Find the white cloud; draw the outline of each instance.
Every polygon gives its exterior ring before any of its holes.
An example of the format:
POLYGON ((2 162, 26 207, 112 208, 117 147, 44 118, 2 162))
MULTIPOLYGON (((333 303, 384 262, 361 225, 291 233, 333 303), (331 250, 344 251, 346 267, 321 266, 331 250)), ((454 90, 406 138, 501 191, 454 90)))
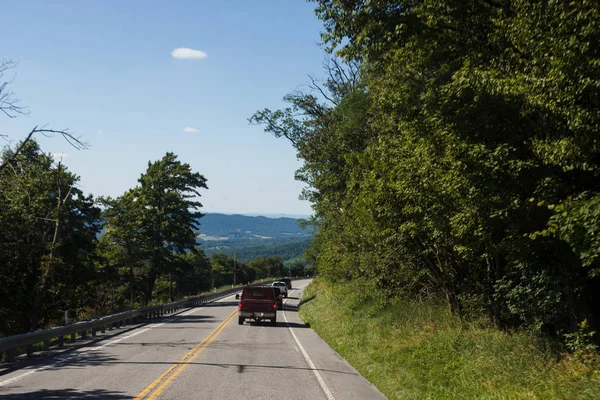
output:
POLYGON ((100 135, 102 135, 104 133, 102 129, 98 129, 97 133, 100 135))
POLYGON ((190 48, 175 48, 171 53, 172 57, 176 59, 203 59, 207 57, 207 53, 199 50, 195 50, 190 48))
POLYGON ((197 129, 192 127, 185 127, 183 130, 183 132, 190 133, 200 133, 200 130, 197 129))

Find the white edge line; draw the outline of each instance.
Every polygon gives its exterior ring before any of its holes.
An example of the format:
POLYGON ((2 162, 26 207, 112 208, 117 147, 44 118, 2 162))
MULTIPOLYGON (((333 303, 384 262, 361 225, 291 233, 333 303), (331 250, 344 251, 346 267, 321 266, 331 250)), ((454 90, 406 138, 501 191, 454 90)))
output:
MULTIPOLYGON (((328 400, 336 400, 332 394, 310 358, 307 353, 290 326, 288 328, 292 335, 297 345, 305 359, 320 385, 328 400)), ((286 316, 284 309, 283 314, 286 323, 289 323, 286 316)), ((295 287, 293 290, 300 289, 295 287)), ((303 287, 307 285, 301 286, 303 287)))
MULTIPOLYGON (((169 318, 163 322, 149 326, 146 328, 133 333, 129 335, 104 344, 99 346, 85 348, 85 347, 73 354, 64 358, 56 357, 54 363, 40 367, 34 369, 12 378, 0 382, 0 387, 8 385, 36 372, 45 370, 66 362, 83 354, 89 351, 94 351, 122 341, 152 329, 172 320, 174 318, 169 318)), ((189 311, 179 315, 185 316, 190 315, 206 307, 201 307, 199 308, 193 308, 189 311)), ((234 296, 229 296, 216 300, 217 301, 227 299, 234 296)))

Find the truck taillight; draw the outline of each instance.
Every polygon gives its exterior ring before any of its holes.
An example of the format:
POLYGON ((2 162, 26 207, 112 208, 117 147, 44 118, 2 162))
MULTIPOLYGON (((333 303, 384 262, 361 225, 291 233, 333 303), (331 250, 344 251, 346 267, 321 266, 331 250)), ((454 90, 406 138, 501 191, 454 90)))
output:
POLYGON ((273 305, 273 308, 276 309, 277 309, 277 305, 276 301, 273 305))
POLYGON ((242 302, 240 301, 238 305, 238 309, 241 309, 242 307, 242 302))

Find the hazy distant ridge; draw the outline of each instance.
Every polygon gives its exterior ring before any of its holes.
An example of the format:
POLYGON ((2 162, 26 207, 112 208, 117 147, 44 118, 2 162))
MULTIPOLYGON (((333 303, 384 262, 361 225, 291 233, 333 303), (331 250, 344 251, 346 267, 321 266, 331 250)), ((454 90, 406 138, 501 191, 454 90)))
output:
POLYGON ((216 237, 241 238, 274 238, 311 237, 313 232, 309 229, 305 230, 298 225, 298 219, 282 217, 283 218, 276 218, 260 216, 230 215, 214 213, 208 213, 199 220, 200 225, 199 232, 202 236, 216 237))

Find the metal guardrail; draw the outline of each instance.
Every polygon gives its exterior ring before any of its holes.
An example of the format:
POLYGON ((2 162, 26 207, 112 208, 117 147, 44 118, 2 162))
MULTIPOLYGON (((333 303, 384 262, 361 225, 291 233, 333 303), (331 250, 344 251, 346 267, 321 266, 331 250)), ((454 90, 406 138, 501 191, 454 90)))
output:
POLYGON ((99 330, 102 334, 106 331, 128 325, 138 324, 143 321, 174 312, 182 308, 189 308, 220 298, 240 290, 244 286, 238 286, 227 290, 189 298, 173 302, 114 314, 91 320, 74 323, 58 327, 0 338, 0 353, 6 351, 8 362, 15 362, 15 348, 26 347, 27 356, 31 356, 34 351, 34 344, 43 342, 43 351, 49 350, 52 339, 58 338, 58 348, 64 347, 65 336, 70 336, 70 342, 75 343, 78 333, 81 339, 87 339, 88 333, 94 338, 99 330))

